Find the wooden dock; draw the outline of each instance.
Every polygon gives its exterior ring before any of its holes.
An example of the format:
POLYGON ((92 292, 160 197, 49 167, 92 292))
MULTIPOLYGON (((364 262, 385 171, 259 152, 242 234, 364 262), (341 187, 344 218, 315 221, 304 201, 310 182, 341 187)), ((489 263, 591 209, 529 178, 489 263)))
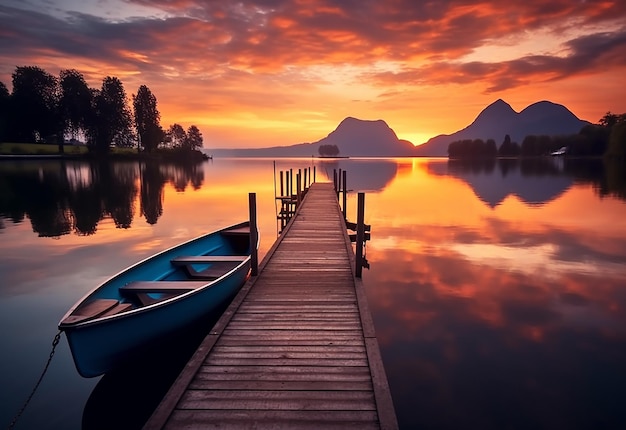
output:
POLYGON ((247 282, 195 353, 145 425, 143 429, 328 429, 397 429, 398 425, 379 348, 361 280, 355 276, 355 257, 333 186, 329 183, 313 183, 294 217, 288 224, 259 266, 259 274, 247 282))

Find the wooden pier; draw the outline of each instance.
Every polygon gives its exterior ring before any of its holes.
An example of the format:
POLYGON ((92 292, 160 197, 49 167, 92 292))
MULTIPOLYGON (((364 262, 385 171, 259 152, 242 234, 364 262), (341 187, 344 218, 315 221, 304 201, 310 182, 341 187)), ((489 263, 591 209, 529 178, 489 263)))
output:
POLYGON ((361 279, 355 277, 355 257, 332 183, 313 183, 297 212, 259 265, 258 276, 251 277, 204 340, 145 425, 143 429, 328 429, 397 429, 398 425, 379 348, 361 279))

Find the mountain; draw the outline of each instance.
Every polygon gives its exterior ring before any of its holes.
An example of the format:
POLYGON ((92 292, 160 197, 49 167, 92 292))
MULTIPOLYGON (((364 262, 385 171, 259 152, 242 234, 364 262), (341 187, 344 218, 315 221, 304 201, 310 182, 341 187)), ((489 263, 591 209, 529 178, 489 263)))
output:
POLYGON ((521 144, 526 135, 557 135, 578 133, 582 127, 591 123, 579 119, 564 106, 547 101, 541 101, 530 105, 518 113, 506 102, 500 99, 485 108, 470 125, 450 135, 440 135, 432 138, 421 146, 415 147, 411 142, 399 139, 393 130, 382 120, 362 120, 351 117, 346 118, 327 136, 315 142, 265 148, 245 149, 204 149, 207 154, 222 157, 304 157, 318 156, 319 145, 336 145, 340 151, 340 156, 360 157, 431 156, 447 156, 448 145, 454 141, 466 139, 494 139, 499 147, 507 133, 514 142, 521 144))
POLYGON ((426 156, 447 156, 448 146, 451 142, 466 139, 494 139, 499 147, 507 133, 512 140, 521 144, 526 135, 558 135, 578 133, 583 126, 591 124, 587 121, 581 120, 570 111, 562 105, 546 101, 541 101, 530 105, 517 114, 510 105, 503 100, 499 99, 485 108, 470 125, 450 135, 440 135, 432 138, 423 145, 416 147, 415 155, 426 156))
POLYGON ((340 151, 339 156, 345 156, 356 157, 360 156, 369 157, 408 156, 414 155, 414 147, 412 143, 405 140, 400 140, 392 129, 382 120, 362 120, 351 117, 347 117, 339 124, 335 130, 320 140, 312 143, 304 143, 283 147, 275 147, 251 149, 223 149, 205 150, 205 152, 218 156, 281 157, 304 157, 317 156, 319 145, 336 145, 340 151))

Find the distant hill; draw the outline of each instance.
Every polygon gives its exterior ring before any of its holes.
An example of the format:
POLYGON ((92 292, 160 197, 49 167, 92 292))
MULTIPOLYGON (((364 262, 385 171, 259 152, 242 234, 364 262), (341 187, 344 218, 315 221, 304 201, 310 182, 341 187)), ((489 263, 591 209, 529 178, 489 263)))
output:
POLYGON ((583 126, 591 124, 587 121, 581 120, 564 106, 547 101, 541 101, 530 105, 517 114, 510 105, 503 100, 499 99, 485 108, 470 125, 450 135, 440 135, 432 138, 426 143, 415 148, 415 155, 424 156, 447 156, 448 146, 451 142, 466 139, 494 139, 498 147, 502 142, 507 133, 512 140, 521 144, 526 135, 558 135, 578 133, 583 126))
POLYGON ((319 145, 336 145, 340 151, 340 156, 360 157, 427 156, 447 156, 448 145, 454 141, 465 139, 494 139, 498 147, 502 143, 506 134, 520 144, 527 135, 557 135, 578 133, 582 127, 591 123, 578 118, 564 106, 547 101, 541 101, 530 105, 519 113, 515 112, 509 104, 500 99, 485 108, 470 125, 450 135, 440 135, 432 138, 425 144, 415 147, 411 142, 399 139, 393 130, 382 120, 362 120, 351 117, 346 118, 327 136, 315 142, 255 149, 204 149, 205 153, 219 157, 305 157, 318 156, 319 145))
POLYGON ((327 136, 318 141, 311 143, 304 143, 283 147, 275 147, 252 149, 209 149, 204 151, 215 156, 277 157, 303 157, 318 156, 318 149, 320 145, 336 145, 340 151, 340 156, 347 156, 354 157, 358 156, 371 157, 404 156, 414 156, 414 146, 411 142, 399 139, 393 130, 382 120, 362 120, 351 117, 347 117, 327 136))

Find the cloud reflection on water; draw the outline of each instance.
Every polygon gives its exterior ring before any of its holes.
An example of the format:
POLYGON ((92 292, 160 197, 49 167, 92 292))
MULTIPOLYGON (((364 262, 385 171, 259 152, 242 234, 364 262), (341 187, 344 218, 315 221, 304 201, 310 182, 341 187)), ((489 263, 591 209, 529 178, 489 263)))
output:
MULTIPOLYGON (((626 423, 626 414, 618 400, 626 395, 626 287, 626 273, 623 264, 626 253, 626 232, 623 225, 608 222, 611 217, 626 216, 626 205, 619 201, 598 199, 593 190, 576 184, 561 196, 537 208, 506 199, 499 207, 459 206, 461 192, 454 182, 438 181, 440 198, 433 207, 420 207, 419 203, 385 207, 372 226, 372 240, 367 246, 367 256, 372 268, 363 275, 400 423, 405 428, 622 428, 626 423), (566 217, 577 200, 587 217, 566 217), (430 210, 444 214, 438 222, 431 223, 430 210)), ((418 187, 426 181, 419 166, 396 180, 378 196, 368 196, 372 213, 381 211, 381 203, 412 194, 417 201, 426 192, 418 187)))

